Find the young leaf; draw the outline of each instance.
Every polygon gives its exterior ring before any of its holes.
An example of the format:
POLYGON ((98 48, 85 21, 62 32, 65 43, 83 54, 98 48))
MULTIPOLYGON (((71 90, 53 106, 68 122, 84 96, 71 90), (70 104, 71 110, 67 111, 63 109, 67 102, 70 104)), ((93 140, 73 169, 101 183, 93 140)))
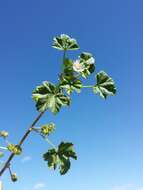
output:
POLYGON ((63 74, 67 76, 72 75, 73 75, 73 61, 67 58, 64 60, 63 69, 63 74))
POLYGON ((78 79, 72 75, 66 75, 68 76, 61 75, 60 80, 60 87, 65 89, 68 94, 70 95, 74 90, 78 93, 80 93, 82 86, 82 82, 78 79))
POLYGON ((96 77, 97 81, 97 83, 93 88, 94 93, 99 93, 99 94, 101 97, 106 99, 107 97, 107 96, 111 95, 115 95, 116 93, 116 89, 115 84, 112 78, 107 75, 104 71, 102 71, 98 73, 96 77))
POLYGON ((56 37, 53 39, 53 43, 52 47, 57 49, 66 51, 67 50, 75 50, 79 49, 79 47, 76 41, 76 40, 65 34, 61 34, 61 35, 56 37))
POLYGON ((70 98, 68 96, 64 95, 61 89, 51 83, 47 82, 43 82, 43 85, 36 87, 32 94, 32 98, 35 100, 37 109, 38 111, 42 112, 48 109, 55 114, 59 112, 60 108, 63 106, 68 106, 70 103, 70 98))

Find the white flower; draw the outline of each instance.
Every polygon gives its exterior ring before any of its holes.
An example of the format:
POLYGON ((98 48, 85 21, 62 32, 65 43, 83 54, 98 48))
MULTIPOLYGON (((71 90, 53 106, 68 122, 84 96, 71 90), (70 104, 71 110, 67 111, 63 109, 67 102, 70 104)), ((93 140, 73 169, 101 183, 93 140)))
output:
POLYGON ((89 59, 88 59, 86 63, 89 64, 94 64, 95 63, 95 59, 92 57, 89 59))
POLYGON ((74 60, 73 66, 73 70, 77 72, 80 72, 84 71, 85 68, 83 64, 79 62, 81 61, 77 60, 75 62, 74 60))

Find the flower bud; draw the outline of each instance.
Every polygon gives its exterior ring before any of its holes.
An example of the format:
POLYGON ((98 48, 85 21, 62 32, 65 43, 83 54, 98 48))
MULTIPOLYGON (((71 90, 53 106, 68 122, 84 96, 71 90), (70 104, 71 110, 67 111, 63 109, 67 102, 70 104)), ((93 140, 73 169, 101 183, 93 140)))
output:
POLYGON ((41 128, 41 134, 45 136, 46 136, 53 132, 55 128, 55 125, 53 123, 49 123, 51 124, 43 125, 41 128))
POLYGON ((6 131, 0 131, 0 136, 4 138, 7 138, 8 136, 8 132, 6 131))
POLYGON ((17 145, 12 144, 8 144, 7 149, 8 147, 8 150, 12 152, 16 155, 20 155, 22 151, 21 147, 17 145))
POLYGON ((4 153, 0 151, 0 158, 4 156, 4 153))
POLYGON ((16 173, 12 173, 11 178, 12 181, 15 182, 18 180, 16 173))

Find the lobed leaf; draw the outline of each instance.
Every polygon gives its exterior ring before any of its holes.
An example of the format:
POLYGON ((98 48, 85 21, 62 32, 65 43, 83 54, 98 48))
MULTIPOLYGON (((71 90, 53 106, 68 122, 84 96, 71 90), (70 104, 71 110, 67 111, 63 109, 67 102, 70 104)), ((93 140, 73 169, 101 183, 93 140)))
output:
POLYGON ((68 169, 69 171, 71 165, 70 158, 77 159, 77 157, 73 147, 73 145, 74 144, 70 143, 61 142, 60 145, 59 144, 57 151, 56 149, 52 149, 48 150, 48 152, 43 155, 44 160, 47 161, 48 167, 55 169, 56 169, 58 165, 59 167, 61 176, 62 175, 63 175, 68 172, 68 169))
POLYGON ((38 111, 42 112, 48 109, 55 114, 59 112, 62 106, 69 106, 70 102, 70 98, 67 96, 63 94, 62 90, 58 87, 49 82, 45 81, 47 82, 43 82, 43 85, 39 86, 34 90, 32 94, 32 98, 34 99, 36 103, 36 107, 38 111))
POLYGON ((107 97, 107 96, 111 95, 115 95, 116 93, 116 89, 115 84, 112 78, 109 76, 103 71, 102 71, 98 73, 96 77, 97 83, 93 88, 94 93, 99 93, 99 94, 101 97, 106 99, 107 97))
POLYGON ((62 35, 56 37, 53 39, 53 43, 52 47, 57 49, 66 51, 67 50, 75 50, 79 49, 79 47, 76 40, 67 35, 63 34, 60 34, 62 35))
POLYGON ((61 75, 60 80, 60 87, 65 89, 68 95, 69 94, 70 95, 73 91, 77 91, 75 92, 80 93, 82 86, 82 82, 78 79, 72 75, 65 75, 67 76, 61 75))

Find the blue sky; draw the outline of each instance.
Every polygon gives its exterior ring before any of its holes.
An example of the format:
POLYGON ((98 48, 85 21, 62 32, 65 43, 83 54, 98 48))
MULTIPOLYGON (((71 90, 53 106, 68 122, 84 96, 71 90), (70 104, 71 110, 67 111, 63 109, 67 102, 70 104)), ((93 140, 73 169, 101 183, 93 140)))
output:
MULTIPOLYGON (((94 54, 96 58, 97 67, 97 71, 104 70, 113 77, 117 84, 118 92, 116 96, 112 97, 105 101, 99 97, 92 94, 89 90, 85 90, 79 95, 74 95, 70 109, 65 108, 55 117, 51 113, 47 112, 39 124, 55 121, 57 127, 56 132, 50 137, 56 145, 62 140, 74 142, 76 150, 78 154, 78 160, 72 162, 72 167, 70 171, 67 175, 61 177, 58 172, 50 171, 42 159, 42 154, 50 147, 36 135, 32 134, 28 139, 23 148, 23 155, 14 159, 12 169, 18 173, 20 179, 16 184, 12 184, 9 179, 9 174, 6 172, 2 179, 4 184, 4 190, 33 190, 38 189, 45 190, 49 189, 60 190, 85 190, 89 189, 96 190, 142 190, 143 186, 143 137, 143 108, 142 104, 143 90, 142 88, 143 76, 142 72, 143 68, 142 58, 143 42, 143 28, 142 21, 143 15, 142 11, 143 3, 141 0, 122 0, 118 1, 114 0, 87 0, 74 0, 70 1, 62 0, 58 1, 54 0, 50 1, 27 0, 23 1, 13 0, 0 1, 0 84, 1 88, 0 99, 1 110, 0 123, 1 129, 9 130, 10 134, 9 140, 16 144, 22 135, 36 115, 35 107, 34 103, 31 99, 31 93, 35 86, 40 84, 45 80, 56 82, 58 73, 60 69, 60 63, 62 54, 56 50, 51 48, 52 38, 58 34, 65 33, 77 39, 81 49, 74 54, 70 52, 69 56, 77 55, 82 51, 88 51, 94 54)), ((89 82, 94 82, 94 76, 92 76, 89 82)))

